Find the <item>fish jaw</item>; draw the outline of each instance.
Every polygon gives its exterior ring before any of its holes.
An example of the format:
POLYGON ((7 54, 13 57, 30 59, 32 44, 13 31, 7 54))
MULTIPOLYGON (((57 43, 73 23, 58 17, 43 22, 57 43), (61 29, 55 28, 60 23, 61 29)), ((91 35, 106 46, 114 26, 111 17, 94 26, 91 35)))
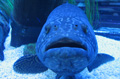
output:
POLYGON ((59 74, 64 75, 70 75, 78 73, 82 70, 87 66, 89 61, 88 62, 87 51, 84 50, 80 48, 63 47, 61 47, 61 48, 57 48, 49 49, 49 50, 45 52, 45 54, 43 58, 44 65, 48 67, 50 69, 59 74))
POLYGON ((57 73, 63 75, 70 75, 78 73, 84 69, 86 66, 87 68, 87 66, 89 62, 88 51, 90 51, 86 49, 88 49, 88 43, 87 43, 83 40, 79 38, 76 38, 76 39, 72 37, 63 37, 61 36, 60 38, 60 36, 56 39, 52 38, 51 41, 45 45, 44 44, 43 50, 44 48, 44 51, 42 50, 38 53, 37 54, 39 58, 43 63, 45 66, 57 73), (53 39, 55 40, 52 41, 52 39, 53 39), (74 45, 69 45, 72 44, 74 45))

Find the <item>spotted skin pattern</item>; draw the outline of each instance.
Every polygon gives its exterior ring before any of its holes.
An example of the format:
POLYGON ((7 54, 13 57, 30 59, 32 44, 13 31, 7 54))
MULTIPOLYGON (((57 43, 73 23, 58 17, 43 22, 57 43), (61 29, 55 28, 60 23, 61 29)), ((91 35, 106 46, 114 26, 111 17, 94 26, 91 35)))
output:
MULTIPOLYGON (((48 17, 48 18, 45 24, 44 25, 37 42, 36 48, 38 57, 45 65, 46 66, 56 72, 62 75, 70 75, 75 74, 83 70, 89 63, 93 61, 97 54, 98 50, 97 43, 94 32, 93 31, 92 27, 88 21, 87 17, 86 16, 82 10, 75 6, 67 3, 58 7, 54 10, 51 13, 48 17), (85 46, 86 46, 87 51, 77 48, 66 47, 56 48, 46 51, 46 47, 53 43, 54 42, 59 40, 62 39, 62 41, 66 39, 69 39, 74 41, 77 43, 81 43, 85 46), (49 29, 49 31, 47 34, 45 28, 49 29), (86 30, 87 32, 83 31, 86 30), (64 63, 62 62, 65 61, 64 63), (62 52, 62 56, 61 54, 62 52), (77 56, 78 54, 78 58, 77 56), (81 53, 78 53, 79 52, 81 53), (66 55, 68 56, 65 56, 66 55), (62 71, 62 74, 61 73, 62 71)), ((70 40, 65 40, 68 41, 70 40)))

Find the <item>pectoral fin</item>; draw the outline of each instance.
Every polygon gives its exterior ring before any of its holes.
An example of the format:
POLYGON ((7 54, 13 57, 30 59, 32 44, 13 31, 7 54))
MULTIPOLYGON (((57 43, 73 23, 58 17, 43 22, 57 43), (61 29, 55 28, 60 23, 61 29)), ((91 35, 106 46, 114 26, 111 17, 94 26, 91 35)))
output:
POLYGON ((114 60, 114 57, 111 56, 107 54, 99 54, 95 57, 97 58, 87 67, 90 72, 94 69, 101 65, 102 64, 103 64, 110 61, 114 60))
POLYGON ((46 71, 48 68, 43 65, 36 55, 31 55, 33 56, 24 56, 20 58, 14 63, 13 68, 16 72, 21 73, 40 73, 46 71))

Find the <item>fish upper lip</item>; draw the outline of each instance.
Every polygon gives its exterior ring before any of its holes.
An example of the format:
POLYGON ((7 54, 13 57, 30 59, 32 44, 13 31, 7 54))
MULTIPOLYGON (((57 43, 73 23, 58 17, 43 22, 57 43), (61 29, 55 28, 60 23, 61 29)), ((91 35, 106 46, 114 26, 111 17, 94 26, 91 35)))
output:
POLYGON ((54 48, 67 47, 71 47, 85 49, 83 50, 87 51, 87 47, 84 42, 84 45, 82 42, 84 41, 76 41, 72 39, 66 38, 61 38, 61 39, 51 42, 48 46, 47 44, 45 51, 49 50, 50 49, 54 48))

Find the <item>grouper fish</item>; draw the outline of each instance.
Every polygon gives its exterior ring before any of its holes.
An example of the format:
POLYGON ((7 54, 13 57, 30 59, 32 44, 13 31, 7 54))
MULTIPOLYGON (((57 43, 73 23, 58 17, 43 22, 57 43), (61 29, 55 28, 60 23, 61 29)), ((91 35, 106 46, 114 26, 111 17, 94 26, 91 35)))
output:
POLYGON ((98 55, 98 47, 97 42, 93 29, 88 20, 85 14, 81 9, 74 5, 67 3, 66 3, 59 6, 52 11, 48 17, 46 22, 43 27, 38 38, 36 45, 36 55, 32 55, 24 56, 19 59, 14 63, 13 68, 16 72, 21 73, 40 73, 45 71, 48 69, 50 69, 57 74, 56 79, 62 79, 60 78, 69 79, 76 79, 76 78, 75 74, 79 73, 85 69, 86 67, 91 73, 91 71, 99 66, 104 63, 114 60, 114 57, 111 56, 103 53, 99 53, 98 55))

